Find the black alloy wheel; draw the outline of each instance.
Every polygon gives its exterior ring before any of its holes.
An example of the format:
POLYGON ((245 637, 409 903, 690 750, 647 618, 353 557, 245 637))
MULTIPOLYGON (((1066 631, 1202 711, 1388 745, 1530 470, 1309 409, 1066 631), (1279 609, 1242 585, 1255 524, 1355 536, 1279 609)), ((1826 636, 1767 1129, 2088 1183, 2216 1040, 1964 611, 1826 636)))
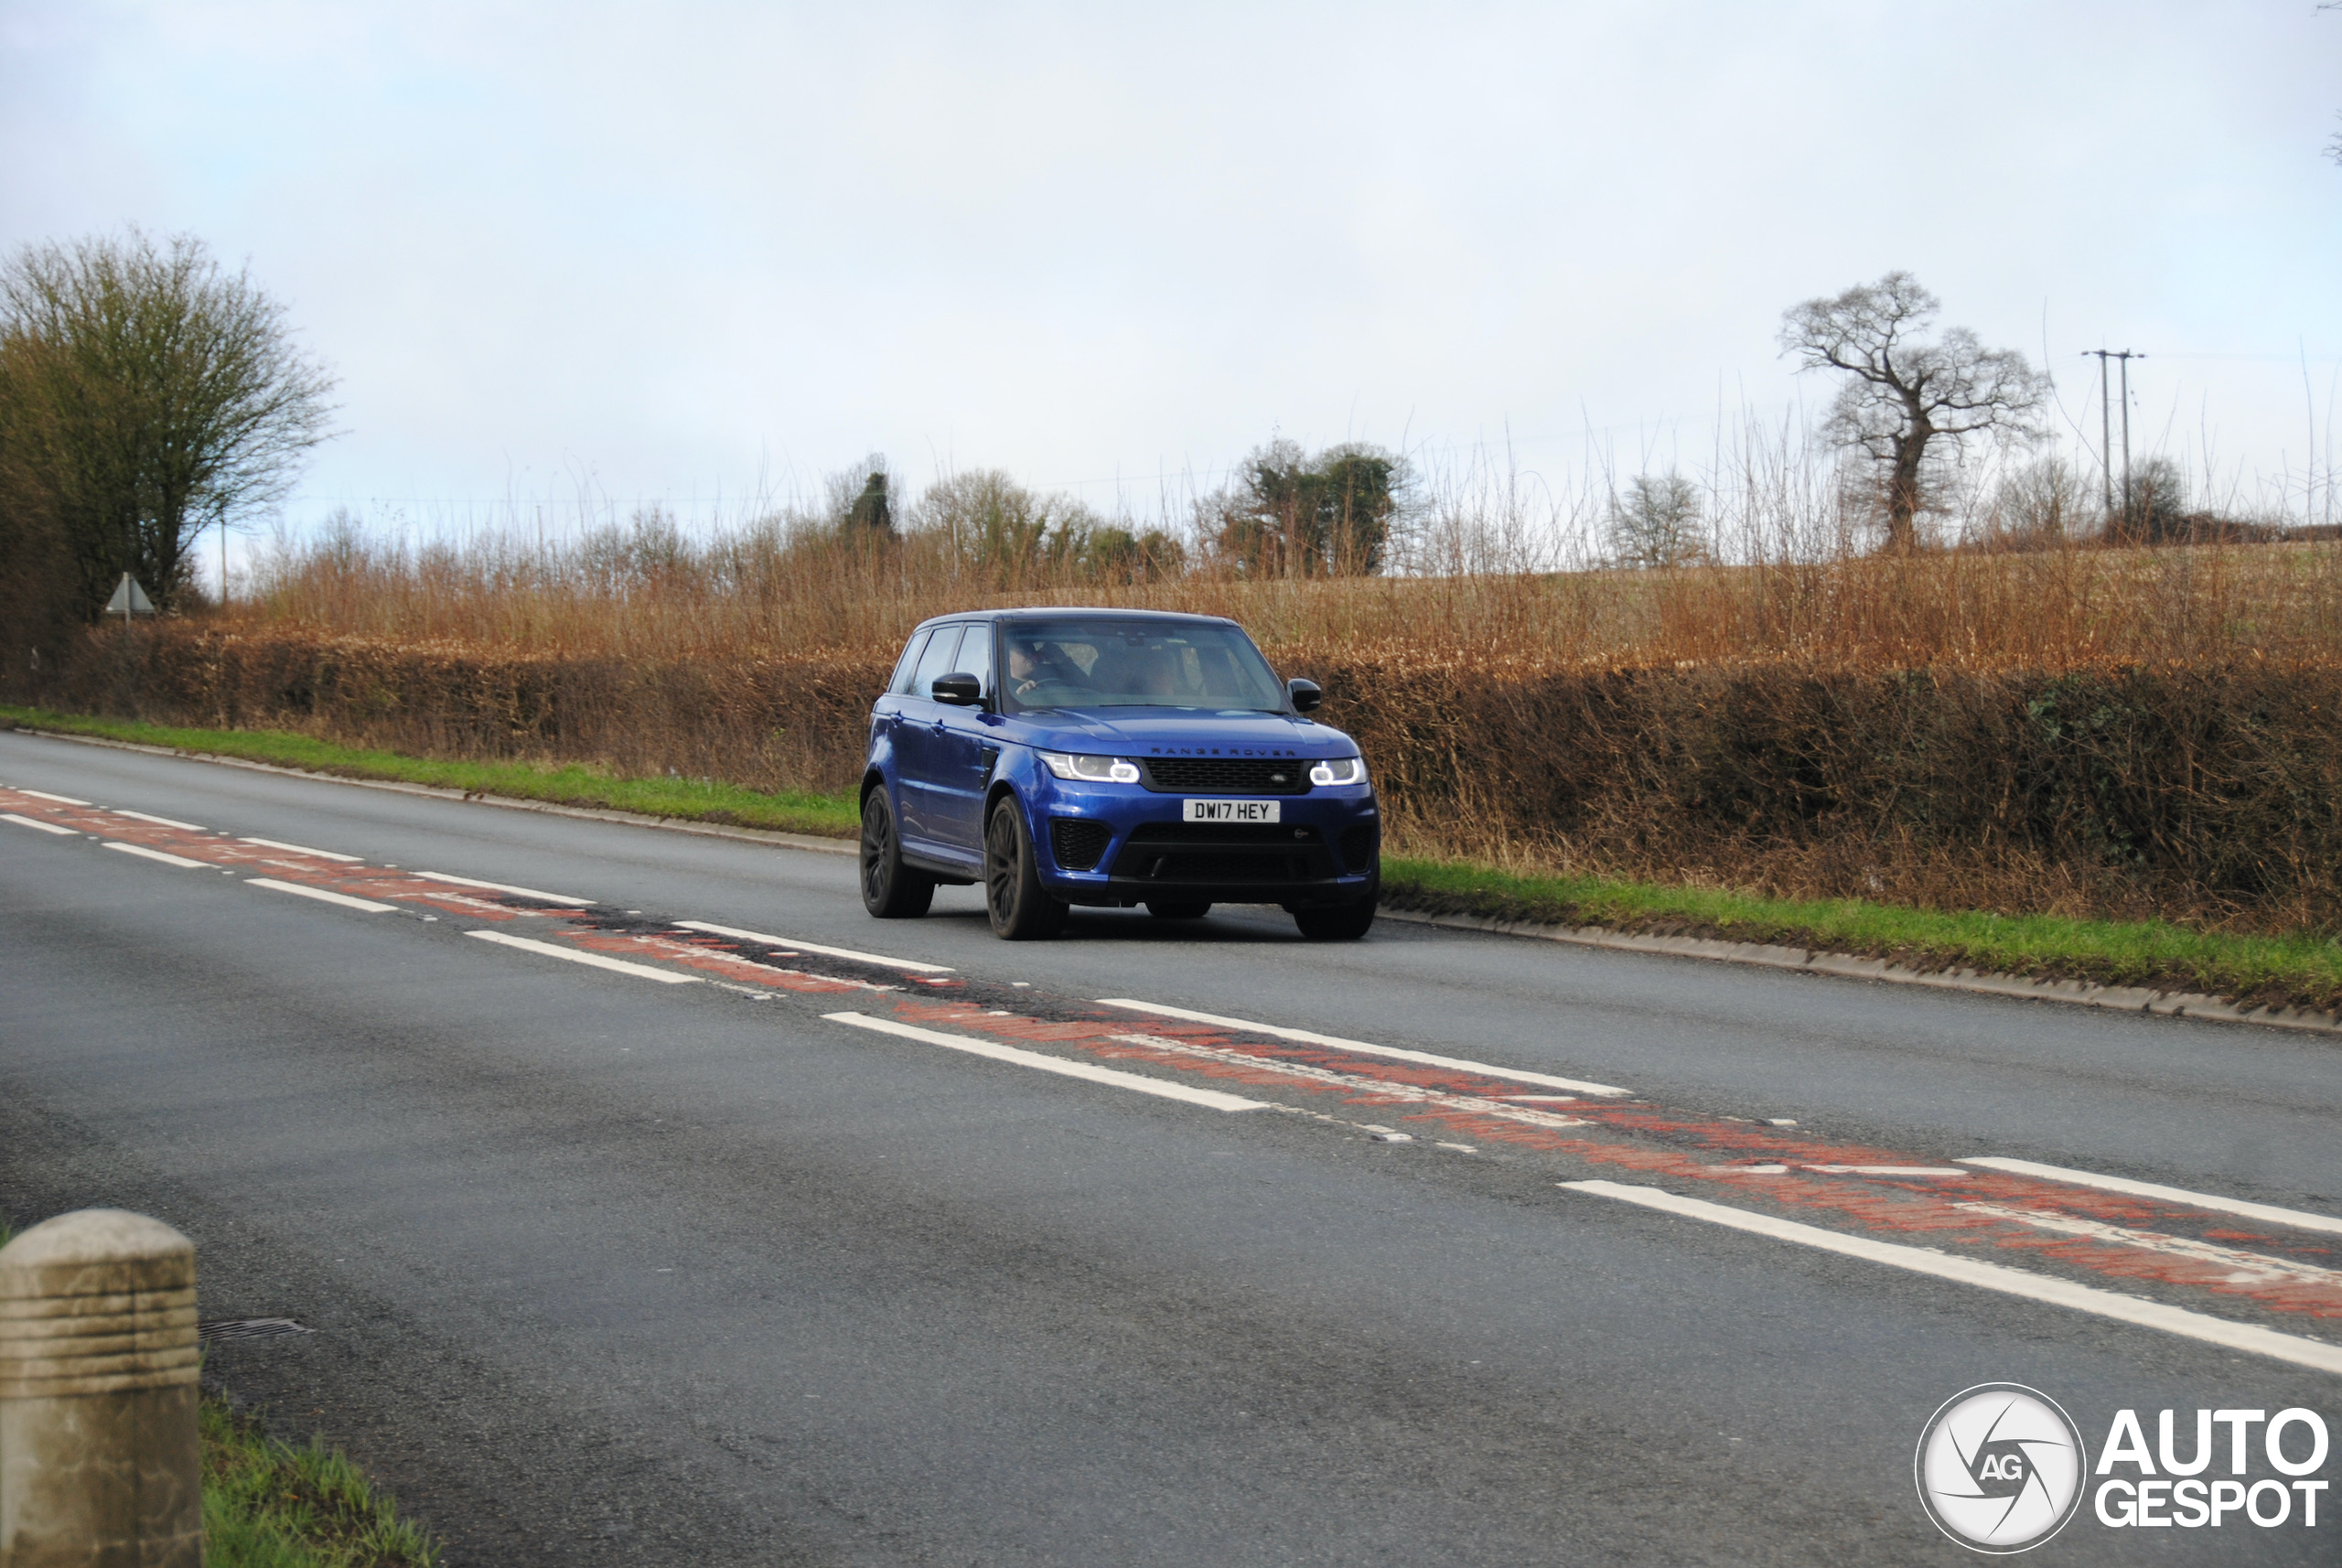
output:
POLYGON ((884 785, 871 789, 863 805, 860 849, 860 873, 863 899, 869 914, 880 918, 903 918, 923 916, 931 905, 936 885, 933 877, 907 866, 902 861, 894 814, 884 785))
POLYGON ((1146 901, 1145 907, 1154 918, 1168 920, 1187 920, 1203 918, 1213 906, 1208 902, 1152 899, 1146 901))
POLYGON ((985 838, 985 888, 988 917, 994 934, 1007 940, 1038 940, 1054 935, 1063 927, 1068 906, 1049 896, 1039 881, 1034 848, 1021 812, 1013 798, 1002 797, 988 819, 985 838))
POLYGON ((1378 872, 1364 896, 1350 904, 1328 908, 1295 909, 1293 914, 1301 935, 1309 940, 1352 940, 1364 937, 1373 924, 1378 907, 1380 876, 1378 872))

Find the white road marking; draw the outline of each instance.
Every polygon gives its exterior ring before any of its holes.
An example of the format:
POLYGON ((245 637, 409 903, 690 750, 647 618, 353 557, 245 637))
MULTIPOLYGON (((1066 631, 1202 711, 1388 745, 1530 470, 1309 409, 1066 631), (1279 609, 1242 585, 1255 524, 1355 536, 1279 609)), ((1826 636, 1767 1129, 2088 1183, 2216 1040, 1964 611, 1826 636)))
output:
POLYGON ((247 837, 238 840, 242 843, 282 850, 301 854, 340 863, 359 863, 362 857, 324 851, 274 840, 254 837, 247 837))
POLYGON ((1527 1103, 1576 1103, 1578 1097, 1570 1095, 1509 1095, 1502 1097, 1507 1102, 1527 1103))
POLYGON ((588 906, 594 903, 592 899, 549 893, 521 886, 428 871, 418 871, 410 874, 427 880, 505 892, 550 902, 579 906, 588 906))
POLYGON ((73 798, 34 789, 25 789, 17 790, 20 793, 62 804, 83 807, 91 806, 91 802, 73 798))
POLYGON ((2005 1157, 1961 1158, 1962 1165, 2032 1176, 2232 1214, 2272 1223, 2342 1234, 2342 1219, 2137 1181, 2122 1177, 2005 1157))
POLYGON ((811 942, 700 921, 674 922, 677 928, 735 938, 774 947, 812 952, 923 973, 954 973, 951 966, 942 966, 811 942))
POLYGON ((947 1034, 854 1012, 825 1014, 826 1020, 919 1041, 1008 1063, 1230 1112, 1265 1109, 1265 1103, 1217 1090, 1208 1090, 1034 1052, 988 1040, 947 1034))
POLYGON ((0 813, 0 820, 52 834, 67 836, 78 836, 77 830, 12 813, 0 813))
POLYGON ((105 841, 103 847, 182 868, 218 869, 209 863, 181 857, 142 846, 113 841, 105 841))
POLYGON ((109 809, 113 814, 116 814, 152 823, 191 832, 202 832, 207 831, 199 825, 125 809, 109 809))
POLYGON ((264 878, 249 878, 245 886, 289 894, 367 912, 396 912, 397 906, 372 901, 323 889, 264 878))
POLYGON ((1130 999, 1098 999, 1100 1004, 1248 1031, 1299 1042, 1473 1072, 1477 1074, 1606 1096, 1629 1096, 1630 1090, 1413 1050, 1373 1044, 1130 999))
POLYGON ((1805 1165, 1801 1168, 1815 1173, 1922 1177, 1964 1177, 1973 1173, 1955 1167, 1908 1165, 1805 1165))
MULTIPOLYGON (((1259 1057, 1236 1048, 1211 1047, 1161 1036, 1132 1034, 1109 1036, 1115 1041, 1173 1055, 1180 1055, 1340 1088, 1349 1092, 1420 1104, 1434 1104, 1475 1114, 1491 1116, 1548 1129, 1587 1126, 1585 1119, 1565 1116, 1551 1111, 1341 1072, 1334 1069, 1259 1057)), ((1369 1131, 1393 1131, 1368 1124, 1369 1131)))
POLYGON ((477 929, 467 931, 467 936, 545 956, 671 984, 699 983, 700 977, 679 974, 578 949, 573 949, 491 930, 477 929))
POLYGON ((2342 1272, 2180 1237, 2116 1226, 2061 1214, 2009 1208, 1987 1203, 1963 1202, 1952 1205, 1958 1208, 2045 1230, 2143 1249, 2232 1270, 2225 1283, 2239 1284, 2297 1283, 2332 1288, 2342 1287, 2342 1272))
POLYGON ((2215 1317, 2158 1302, 1932 1250, 1875 1240, 1673 1194, 1657 1187, 1590 1180, 1556 1184, 1563 1187, 1935 1277, 2060 1306, 2332 1373, 2342 1374, 2342 1346, 2215 1317))

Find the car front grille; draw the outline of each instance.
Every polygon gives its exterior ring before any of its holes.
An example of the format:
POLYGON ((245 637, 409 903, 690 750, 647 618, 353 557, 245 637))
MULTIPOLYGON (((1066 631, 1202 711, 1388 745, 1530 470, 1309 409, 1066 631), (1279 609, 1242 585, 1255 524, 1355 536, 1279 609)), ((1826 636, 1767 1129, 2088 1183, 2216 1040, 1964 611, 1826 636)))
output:
POLYGON ((1111 826, 1102 822, 1080 819, 1051 818, 1050 822, 1051 843, 1057 865, 1068 871, 1088 871, 1094 868, 1104 853, 1112 836, 1111 826))
POLYGON ((1159 822, 1134 827, 1111 869, 1115 877, 1165 884, 1276 886, 1326 881, 1336 874, 1319 831, 1314 826, 1159 822))
POLYGON ((1223 791, 1248 794, 1300 794, 1309 790, 1308 760, 1298 758, 1270 758, 1159 757, 1138 759, 1144 772, 1146 788, 1156 792, 1223 791))

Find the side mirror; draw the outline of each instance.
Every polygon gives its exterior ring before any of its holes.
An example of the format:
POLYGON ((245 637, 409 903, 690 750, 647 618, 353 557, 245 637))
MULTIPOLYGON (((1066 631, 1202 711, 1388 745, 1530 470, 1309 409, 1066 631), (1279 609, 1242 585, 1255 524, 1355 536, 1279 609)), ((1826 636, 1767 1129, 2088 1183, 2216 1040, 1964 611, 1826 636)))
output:
POLYGON ((1306 714, 1316 710, 1323 702, 1323 693, 1316 683, 1305 679, 1295 678, 1286 682, 1292 706, 1296 713, 1306 714))
POLYGON ((937 677, 930 682, 930 693, 936 702, 956 706, 975 706, 982 701, 980 682, 974 674, 966 672, 953 672, 937 677))

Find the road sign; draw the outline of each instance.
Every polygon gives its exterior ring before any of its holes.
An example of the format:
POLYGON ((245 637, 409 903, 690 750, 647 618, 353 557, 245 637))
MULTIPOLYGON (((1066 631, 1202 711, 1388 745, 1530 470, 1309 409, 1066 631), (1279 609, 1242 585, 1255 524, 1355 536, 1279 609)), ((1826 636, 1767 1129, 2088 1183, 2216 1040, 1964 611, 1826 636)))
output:
POLYGON ((121 614, 126 619, 133 615, 152 615, 156 607, 141 586, 127 571, 104 607, 104 614, 121 614))

